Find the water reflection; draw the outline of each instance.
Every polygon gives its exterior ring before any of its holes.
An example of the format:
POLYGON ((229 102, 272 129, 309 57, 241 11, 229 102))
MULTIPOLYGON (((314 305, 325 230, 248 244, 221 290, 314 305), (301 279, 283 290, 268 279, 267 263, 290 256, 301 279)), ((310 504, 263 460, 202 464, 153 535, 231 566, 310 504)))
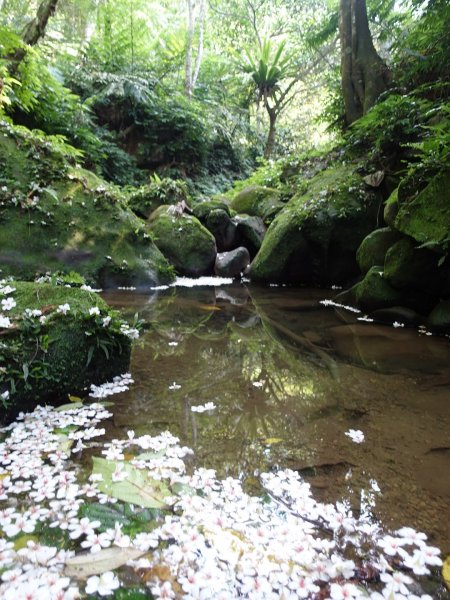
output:
POLYGON ((132 371, 136 383, 131 391, 117 400, 114 410, 114 427, 135 430, 138 434, 159 432, 166 428, 195 450, 196 465, 216 468, 220 476, 238 476, 254 487, 258 472, 280 466, 298 469, 311 483, 319 500, 346 498, 357 512, 371 506, 375 514, 392 527, 406 523, 426 531, 445 553, 450 552, 450 511, 447 500, 450 489, 450 393, 450 349, 448 339, 423 336, 414 331, 357 322, 356 317, 320 306, 324 291, 229 286, 220 288, 170 289, 150 298, 126 293, 105 295, 107 301, 139 315, 150 324, 133 356, 132 371), (366 441, 358 446, 343 434, 350 428, 364 430, 366 441), (193 413, 190 407, 212 401, 218 408, 211 412, 193 413))

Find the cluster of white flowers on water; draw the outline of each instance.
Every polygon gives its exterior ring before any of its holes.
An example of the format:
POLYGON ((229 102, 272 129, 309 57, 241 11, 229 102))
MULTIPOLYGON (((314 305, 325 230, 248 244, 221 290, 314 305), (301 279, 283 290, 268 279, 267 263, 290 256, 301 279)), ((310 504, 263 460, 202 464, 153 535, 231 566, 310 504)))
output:
POLYGON ((128 390, 130 384, 134 383, 130 373, 127 373, 122 375, 114 377, 112 382, 108 382, 97 386, 93 384, 91 386, 91 391, 89 395, 90 397, 100 399, 112 395, 123 392, 128 390))
MULTIPOLYGON (((346 504, 321 504, 312 498, 309 486, 293 470, 282 470, 260 476, 265 497, 254 497, 244 492, 240 482, 234 479, 217 480, 214 470, 200 468, 188 475, 183 458, 192 452, 168 432, 155 436, 136 437, 132 430, 124 440, 114 439, 104 444, 101 454, 116 463, 111 481, 126 481, 130 467, 168 485, 173 496, 164 498, 166 508, 155 528, 127 535, 119 522, 105 531, 98 520, 92 520, 80 514, 81 507, 90 502, 111 504, 118 501, 99 490, 102 475, 94 472, 88 479, 71 459, 71 454, 80 452, 91 439, 106 433, 96 425, 111 415, 100 403, 62 410, 39 406, 31 414, 20 414, 17 421, 2 430, 4 441, 0 443, 0 531, 1 597, 10 600, 28 599, 71 600, 87 594, 112 595, 118 587, 127 585, 119 568, 80 579, 67 575, 65 568, 73 555, 98 555, 107 548, 136 549, 143 555, 128 561, 128 569, 134 569, 155 598, 215 599, 245 598, 255 600, 311 598, 364 598, 402 600, 431 600, 430 596, 422 594, 419 576, 428 574, 430 567, 441 565, 438 549, 428 545, 426 535, 406 527, 387 535, 369 515, 355 518, 346 504), (65 532, 71 547, 64 549, 38 541, 41 533, 53 529, 65 532)), ((95 389, 122 391, 133 381, 127 374, 95 389)))

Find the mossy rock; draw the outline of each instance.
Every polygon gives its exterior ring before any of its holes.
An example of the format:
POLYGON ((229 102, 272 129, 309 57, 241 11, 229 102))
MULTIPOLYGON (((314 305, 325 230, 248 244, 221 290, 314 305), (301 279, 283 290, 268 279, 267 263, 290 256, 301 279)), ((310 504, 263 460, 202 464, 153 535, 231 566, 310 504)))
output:
POLYGON ((107 304, 95 293, 75 288, 36 283, 12 281, 7 283, 16 289, 10 295, 17 303, 7 314, 13 327, 2 330, 0 354, 5 360, 6 368, 0 372, 0 391, 9 390, 13 409, 24 409, 43 402, 66 401, 68 394, 81 395, 90 385, 109 381, 115 376, 128 371, 131 347, 130 339, 120 331, 121 321, 113 312, 111 321, 104 327, 103 318, 112 316, 107 304), (41 310, 45 322, 41 323, 38 316, 23 317, 26 309, 41 310), (59 305, 70 304, 70 310, 65 315, 57 311, 59 305), (98 307, 100 315, 89 315, 89 308, 98 307))
POLYGON ((373 266, 381 264, 384 264, 386 253, 393 244, 399 240, 400 234, 388 227, 375 230, 365 237, 358 249, 356 256, 359 267, 362 273, 365 274, 373 266))
POLYGON ((226 212, 228 216, 231 216, 229 202, 227 199, 222 198, 214 198, 202 201, 199 201, 193 205, 192 212, 195 217, 205 224, 207 218, 210 212, 218 209, 226 212))
POLYGON ((356 286, 355 293, 356 304, 363 310, 368 313, 380 309, 388 308, 394 306, 402 305, 403 298, 403 294, 391 286, 383 276, 383 266, 373 266, 367 273, 362 281, 356 286))
POLYGON ((427 323, 430 328, 437 331, 442 332, 450 332, 450 300, 445 300, 438 303, 433 309, 429 315, 427 323))
POLYGON ((252 185, 241 190, 233 199, 231 203, 231 208, 239 214, 246 214, 261 217, 266 224, 271 223, 276 215, 286 205, 280 199, 280 193, 278 190, 257 185, 252 185))
POLYGON ((261 247, 267 229, 263 221, 260 217, 245 215, 237 215, 231 220, 236 224, 238 232, 240 235, 242 240, 242 244, 248 249, 252 258, 255 256, 261 247))
POLYGON ((168 178, 164 178, 158 181, 152 181, 130 192, 127 199, 127 204, 136 215, 146 220, 150 215, 158 206, 165 205, 172 205, 181 202, 185 202, 188 206, 190 203, 190 198, 186 183, 180 180, 176 180, 168 178))
POLYGON ((169 207, 161 207, 152 214, 148 224, 148 228, 154 238, 159 249, 174 268, 178 274, 194 277, 212 273, 217 252, 216 243, 214 237, 200 222, 196 217, 185 214, 178 216, 172 214, 169 207))
POLYGON ((355 292, 355 297, 357 306, 367 313, 371 313, 376 310, 402 306, 412 309, 418 313, 423 315, 428 313, 435 302, 435 298, 421 291, 399 290, 393 287, 384 276, 383 267, 379 266, 374 266, 368 271, 363 280, 356 285, 355 292))
POLYGON ((426 186, 418 193, 402 198, 399 193, 399 210, 394 222, 395 228, 405 234, 410 236, 420 243, 434 244, 436 246, 447 244, 450 239, 450 170, 445 170, 433 177, 426 186))
POLYGON ((399 210, 398 193, 398 188, 396 188, 390 195, 384 206, 384 219, 387 225, 392 228, 395 228, 395 220, 397 216, 399 210))
POLYGON ((147 234, 143 223, 126 205, 119 191, 90 172, 76 167, 53 149, 51 140, 41 136, 37 142, 33 133, 21 128, 15 128, 0 122, 0 164, 2 168, 0 191, 0 266, 3 276, 11 275, 19 279, 30 280, 49 271, 67 273, 76 269, 90 283, 104 287, 127 285, 143 287, 172 280, 173 276, 168 263, 147 234))
POLYGON ((438 266, 437 264, 440 256, 424 248, 417 248, 417 243, 410 238, 404 237, 390 247, 386 253, 384 265, 384 276, 389 283, 394 287, 398 289, 408 288, 409 289, 423 289, 438 283, 438 266))
POLYGON ((212 233, 215 238, 218 252, 224 252, 233 250, 240 245, 240 237, 237 226, 231 219, 229 215, 225 210, 219 209, 215 209, 210 211, 206 218, 205 223, 206 228, 212 233))
POLYGON ((253 279, 265 282, 283 282, 295 284, 319 284, 344 283, 359 273, 355 257, 356 251, 364 238, 376 225, 377 212, 380 200, 377 193, 367 189, 360 176, 354 173, 354 165, 340 165, 320 172, 311 179, 305 182, 306 191, 296 194, 276 217, 268 229, 261 247, 251 266, 251 275, 253 279))

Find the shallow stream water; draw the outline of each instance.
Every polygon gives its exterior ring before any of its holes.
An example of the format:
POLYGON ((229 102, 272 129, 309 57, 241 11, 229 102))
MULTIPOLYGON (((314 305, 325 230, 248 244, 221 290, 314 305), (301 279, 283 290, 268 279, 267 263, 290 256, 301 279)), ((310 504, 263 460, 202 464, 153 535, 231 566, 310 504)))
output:
POLYGON ((323 501, 347 500, 355 513, 369 510, 390 529, 407 525, 427 533, 431 542, 441 548, 444 558, 450 551, 450 339, 403 328, 358 321, 361 315, 325 306, 318 301, 332 294, 328 291, 234 285, 217 287, 171 288, 146 295, 125 291, 103 294, 107 302, 131 315, 136 312, 150 324, 133 353, 131 369, 135 382, 130 391, 118 396, 111 409, 115 415, 107 435, 114 438, 133 428, 139 435, 169 430, 194 451, 193 464, 216 469, 218 476, 239 477, 252 492, 258 489, 258 473, 279 467, 297 470, 310 482, 316 499, 323 501), (366 439, 359 445, 344 434, 350 429, 362 430, 366 439), (201 413, 192 412, 191 407, 213 401, 217 408, 201 413))

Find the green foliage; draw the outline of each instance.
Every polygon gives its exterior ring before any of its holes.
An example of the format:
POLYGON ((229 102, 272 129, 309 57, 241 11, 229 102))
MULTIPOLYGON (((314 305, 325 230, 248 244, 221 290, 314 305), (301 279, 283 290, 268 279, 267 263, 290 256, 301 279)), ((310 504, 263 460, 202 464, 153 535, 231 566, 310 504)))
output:
POLYGON ((431 106, 430 102, 412 95, 402 95, 394 92, 387 95, 373 107, 361 118, 352 125, 348 135, 346 136, 347 146, 354 149, 363 147, 374 155, 379 156, 388 156, 399 152, 405 144, 418 140, 421 134, 421 126, 425 122, 427 113, 431 106))

